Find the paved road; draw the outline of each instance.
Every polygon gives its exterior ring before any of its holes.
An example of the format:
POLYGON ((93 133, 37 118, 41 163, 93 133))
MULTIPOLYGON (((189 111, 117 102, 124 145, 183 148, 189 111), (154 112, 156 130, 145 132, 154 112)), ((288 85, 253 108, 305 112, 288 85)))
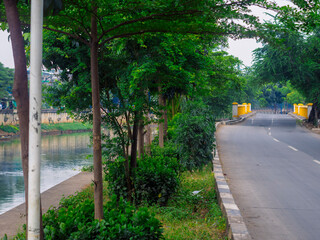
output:
POLYGON ((261 114, 260 113, 239 125, 224 126, 217 132, 217 140, 221 159, 226 177, 236 201, 242 213, 251 236, 256 240, 313 240, 320 239, 320 136, 312 133, 307 130, 296 125, 296 120, 287 115, 261 114))

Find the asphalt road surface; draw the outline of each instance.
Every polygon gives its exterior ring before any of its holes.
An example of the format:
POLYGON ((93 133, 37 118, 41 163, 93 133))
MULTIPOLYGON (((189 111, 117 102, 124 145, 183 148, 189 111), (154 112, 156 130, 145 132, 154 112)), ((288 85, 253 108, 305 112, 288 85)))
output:
POLYGON ((320 240, 320 135, 312 133, 308 130, 296 125, 296 120, 288 115, 263 114, 259 113, 239 125, 222 126, 217 133, 217 141, 224 172, 236 202, 240 209, 252 238, 256 240, 320 240))

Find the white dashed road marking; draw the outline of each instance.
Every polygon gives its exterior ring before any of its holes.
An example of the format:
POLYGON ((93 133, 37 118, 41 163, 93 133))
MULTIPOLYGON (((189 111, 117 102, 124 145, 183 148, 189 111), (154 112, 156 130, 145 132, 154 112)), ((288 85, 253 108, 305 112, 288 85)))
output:
POLYGON ((288 146, 289 148, 295 151, 299 151, 297 149, 291 146, 288 146))
POLYGON ((274 138, 273 139, 274 141, 279 142, 280 142, 280 141, 274 138))
POLYGON ((313 160, 314 162, 320 165, 320 161, 316 160, 313 160))

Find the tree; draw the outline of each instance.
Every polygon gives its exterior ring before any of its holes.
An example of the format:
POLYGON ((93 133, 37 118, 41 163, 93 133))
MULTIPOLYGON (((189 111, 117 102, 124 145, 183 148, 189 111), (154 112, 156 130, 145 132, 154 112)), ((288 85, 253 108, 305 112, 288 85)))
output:
POLYGON ((87 45, 90 49, 91 55, 91 67, 93 119, 93 125, 94 132, 93 141, 95 173, 95 199, 96 205, 95 212, 96 218, 102 218, 102 186, 101 163, 101 138, 100 129, 101 125, 100 116, 99 86, 98 69, 98 51, 107 43, 114 39, 118 38, 144 34, 150 32, 175 32, 220 35, 231 35, 235 37, 244 36, 253 36, 253 30, 258 22, 256 17, 249 14, 247 10, 250 5, 256 4, 260 6, 273 7, 263 0, 247 1, 243 0, 238 2, 228 1, 224 2, 211 0, 209 1, 194 1, 180 2, 172 1, 158 2, 150 1, 126 2, 86 1, 88 0, 76 1, 70 0, 65 2, 65 8, 55 17, 48 17, 45 24, 45 28, 56 32, 63 33, 72 38, 87 45), (232 20, 237 19, 249 25, 245 27, 241 24, 232 20))
POLYGON ((255 55, 255 61, 254 66, 257 78, 262 82, 280 82, 284 84, 288 81, 305 97, 308 102, 312 102, 314 105, 314 117, 312 117, 308 120, 317 122, 320 99, 319 100, 320 92, 319 69, 320 66, 318 50, 319 52, 319 30, 315 30, 312 34, 307 35, 303 35, 297 31, 291 31, 287 33, 279 33, 278 37, 281 41, 276 45, 266 44, 261 48, 256 50, 255 55))
POLYGON ((13 55, 15 68, 13 88, 12 89, 12 94, 14 97, 17 104, 18 115, 19 119, 19 123, 21 146, 21 154, 22 164, 24 179, 25 193, 26 213, 26 220, 28 215, 28 208, 27 210, 28 202, 28 145, 29 131, 28 133, 29 125, 29 105, 28 86, 28 82, 26 64, 26 59, 24 45, 24 40, 22 36, 21 22, 20 22, 18 9, 16 1, 4 0, 5 9, 7 18, 8 25, 10 32, 12 44, 13 55))

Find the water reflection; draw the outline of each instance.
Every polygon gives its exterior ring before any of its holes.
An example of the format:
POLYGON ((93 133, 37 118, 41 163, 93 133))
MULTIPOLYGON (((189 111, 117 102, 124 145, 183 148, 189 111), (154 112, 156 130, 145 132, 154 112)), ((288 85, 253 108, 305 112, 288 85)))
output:
MULTIPOLYGON (((91 148, 87 146, 90 142, 90 138, 88 133, 76 133, 76 134, 49 136, 44 136, 42 139, 42 150, 41 173, 41 192, 42 192, 63 181, 77 174, 80 170, 82 166, 92 163, 92 159, 87 159, 87 155, 92 153, 91 148)), ((12 140, 14 141, 0 142, 0 214, 18 205, 24 201, 24 187, 22 170, 20 152, 20 140, 12 140)))

